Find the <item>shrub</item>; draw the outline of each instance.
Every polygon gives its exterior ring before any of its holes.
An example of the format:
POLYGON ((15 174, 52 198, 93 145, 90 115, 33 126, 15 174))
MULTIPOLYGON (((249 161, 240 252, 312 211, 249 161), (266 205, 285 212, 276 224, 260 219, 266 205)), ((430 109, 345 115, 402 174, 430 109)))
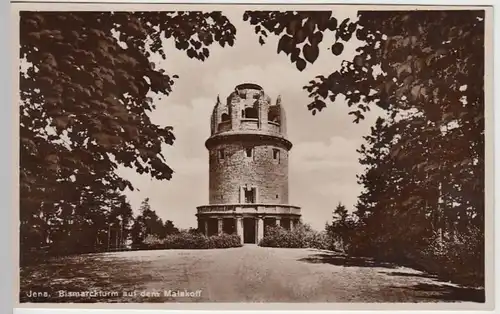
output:
POLYGON ((326 233, 327 232, 309 232, 308 234, 307 232, 306 243, 306 247, 311 248, 313 248, 325 250, 336 250, 336 249, 332 240, 326 233))
POLYGON ((216 235, 208 237, 204 236, 203 234, 190 231, 181 231, 180 233, 168 235, 163 240, 153 236, 147 236, 143 244, 146 249, 202 249, 225 248, 237 247, 241 246, 241 238, 235 234, 230 235, 226 234, 216 235))
POLYGON ((157 249, 162 247, 164 240, 159 238, 155 235, 148 235, 144 240, 143 242, 143 246, 149 249, 157 249))
POLYGON ((331 241, 325 232, 319 232, 312 230, 309 225, 299 224, 290 231, 278 226, 274 227, 270 227, 266 230, 266 234, 259 243, 260 246, 267 247, 296 248, 308 248, 327 249, 331 249, 331 241))
POLYGON ((172 235, 168 235, 165 239, 162 248, 165 249, 204 249, 208 248, 208 242, 206 237, 199 233, 181 232, 182 233, 172 235))
POLYGON ((270 227, 266 230, 266 234, 259 243, 260 246, 267 247, 297 248, 301 248, 304 247, 304 237, 300 232, 296 231, 289 231, 283 228, 279 227, 270 227))
POLYGON ((208 247, 211 248, 225 248, 238 247, 242 246, 240 236, 239 236, 235 234, 227 235, 229 234, 220 234, 222 235, 210 236, 208 239, 208 247))
POLYGON ((479 230, 473 230, 466 234, 460 234, 450 239, 440 239, 437 237, 426 250, 416 256, 415 261, 415 267, 433 274, 437 275, 443 279, 452 281, 459 284, 469 286, 477 286, 484 287, 484 260, 485 256, 484 251, 484 238, 482 234, 479 230))
POLYGON ((467 286, 484 287, 484 237, 482 231, 478 228, 472 228, 466 232, 456 233, 452 236, 448 235, 441 236, 437 234, 432 235, 419 245, 415 245, 415 241, 410 242, 406 239, 390 236, 369 236, 361 231, 353 237, 348 245, 348 255, 370 257, 380 261, 389 262, 414 268, 427 273, 435 275, 441 279, 467 286))

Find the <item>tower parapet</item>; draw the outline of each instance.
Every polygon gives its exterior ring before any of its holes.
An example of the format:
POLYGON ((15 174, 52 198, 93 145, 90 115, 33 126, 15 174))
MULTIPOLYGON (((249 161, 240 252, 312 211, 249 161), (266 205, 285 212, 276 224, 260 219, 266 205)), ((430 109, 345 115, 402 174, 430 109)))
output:
POLYGON ((225 104, 221 103, 218 96, 211 118, 212 122, 211 135, 215 135, 223 132, 254 131, 261 133, 265 133, 276 136, 286 137, 286 128, 283 123, 284 111, 281 105, 281 99, 279 95, 275 104, 272 104, 271 98, 265 93, 261 86, 251 83, 247 83, 236 86, 234 91, 228 96, 225 104))

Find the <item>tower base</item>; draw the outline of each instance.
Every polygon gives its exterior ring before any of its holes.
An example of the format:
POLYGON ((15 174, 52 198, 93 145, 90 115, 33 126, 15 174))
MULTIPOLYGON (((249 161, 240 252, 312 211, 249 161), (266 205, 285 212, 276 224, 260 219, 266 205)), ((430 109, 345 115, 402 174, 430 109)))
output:
POLYGON ((229 234, 237 234, 241 237, 242 244, 247 243, 253 243, 258 244, 265 234, 265 231, 268 226, 281 226, 288 230, 292 230, 300 220, 300 207, 289 205, 263 204, 222 204, 220 205, 206 205, 197 207, 198 213, 196 214, 198 221, 198 229, 207 236, 215 235, 224 233, 229 234))

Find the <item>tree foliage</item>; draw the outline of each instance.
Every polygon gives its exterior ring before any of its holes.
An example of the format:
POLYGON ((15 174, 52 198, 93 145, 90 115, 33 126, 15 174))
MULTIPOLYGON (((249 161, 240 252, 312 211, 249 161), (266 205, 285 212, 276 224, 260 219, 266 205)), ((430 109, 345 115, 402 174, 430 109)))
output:
POLYGON ((139 247, 143 245, 146 238, 151 237, 159 239, 164 239, 168 235, 179 233, 179 230, 175 226, 172 221, 168 220, 164 222, 151 207, 149 203, 149 198, 145 198, 141 204, 139 211, 140 212, 135 219, 131 231, 131 239, 134 246, 139 247))
POLYGON ((314 114, 335 101, 340 94, 345 98, 355 123, 359 123, 374 105, 386 112, 385 116, 378 119, 360 150, 360 162, 367 167, 358 180, 365 188, 357 205, 359 245, 363 254, 376 254, 388 258, 413 258, 438 242, 462 243, 464 252, 471 250, 466 245, 474 245, 475 255, 467 255, 470 260, 465 271, 483 267, 484 239, 484 11, 359 11, 357 21, 345 20, 337 24, 331 12, 277 12, 259 11, 247 12, 245 17, 264 38, 269 33, 279 36, 278 52, 284 51, 300 71, 318 58, 320 39, 332 38, 331 53, 341 55, 343 45, 355 36, 361 43, 355 56, 346 56, 340 68, 327 75, 317 76, 304 87, 312 100, 307 106, 314 114), (334 31, 335 37, 324 36, 326 30, 334 31), (461 241, 472 236, 480 237, 473 241, 461 241))
MULTIPOLYGON (((41 225, 41 229, 52 228, 52 220, 70 221, 80 211, 87 211, 88 203, 106 201, 108 191, 122 191, 126 188, 133 189, 132 184, 115 173, 118 165, 126 166, 160 180, 171 179, 172 172, 161 152, 162 145, 174 143, 172 128, 153 124, 148 115, 155 107, 150 96, 154 93, 168 95, 171 91, 176 76, 155 67, 150 58, 152 54, 159 54, 166 59, 161 43, 164 38, 174 41, 177 48, 186 52, 188 57, 204 61, 209 55, 208 47, 214 44, 233 45, 236 30, 220 12, 24 12, 20 12, 20 56, 28 65, 26 72, 20 72, 20 164, 21 222, 28 226, 41 225)), ((23 240, 33 236, 23 235, 23 240)))
POLYGON ((314 63, 317 59, 320 53, 319 44, 324 40, 324 31, 335 31, 334 41, 331 46, 331 50, 334 55, 340 55, 343 50, 343 42, 349 41, 353 33, 356 28, 356 24, 347 19, 340 22, 336 18, 331 11, 287 11, 283 12, 275 11, 248 11, 244 13, 243 19, 253 25, 255 25, 255 31, 259 36, 259 43, 264 44, 268 34, 281 35, 278 43, 277 52, 282 52, 290 57, 290 61, 295 64, 298 70, 303 71, 306 67, 308 63, 314 63))
POLYGON ((332 223, 325 226, 325 230, 330 239, 334 242, 339 244, 339 247, 344 251, 348 251, 348 246, 351 241, 355 227, 355 220, 342 203, 339 203, 333 211, 332 219, 332 223))

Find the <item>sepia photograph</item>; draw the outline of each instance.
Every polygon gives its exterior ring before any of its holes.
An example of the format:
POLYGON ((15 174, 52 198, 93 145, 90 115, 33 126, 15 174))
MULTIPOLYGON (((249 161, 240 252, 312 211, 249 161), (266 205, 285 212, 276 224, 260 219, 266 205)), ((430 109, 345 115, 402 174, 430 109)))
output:
POLYGON ((493 303, 493 268, 492 113, 492 12, 490 7, 433 7, 368 5, 106 4, 12 4, 15 27, 16 124, 18 159, 16 222, 17 301, 19 305, 68 304, 177 304, 281 304, 292 310, 298 304, 365 304, 433 304, 443 309, 480 308, 493 303))

